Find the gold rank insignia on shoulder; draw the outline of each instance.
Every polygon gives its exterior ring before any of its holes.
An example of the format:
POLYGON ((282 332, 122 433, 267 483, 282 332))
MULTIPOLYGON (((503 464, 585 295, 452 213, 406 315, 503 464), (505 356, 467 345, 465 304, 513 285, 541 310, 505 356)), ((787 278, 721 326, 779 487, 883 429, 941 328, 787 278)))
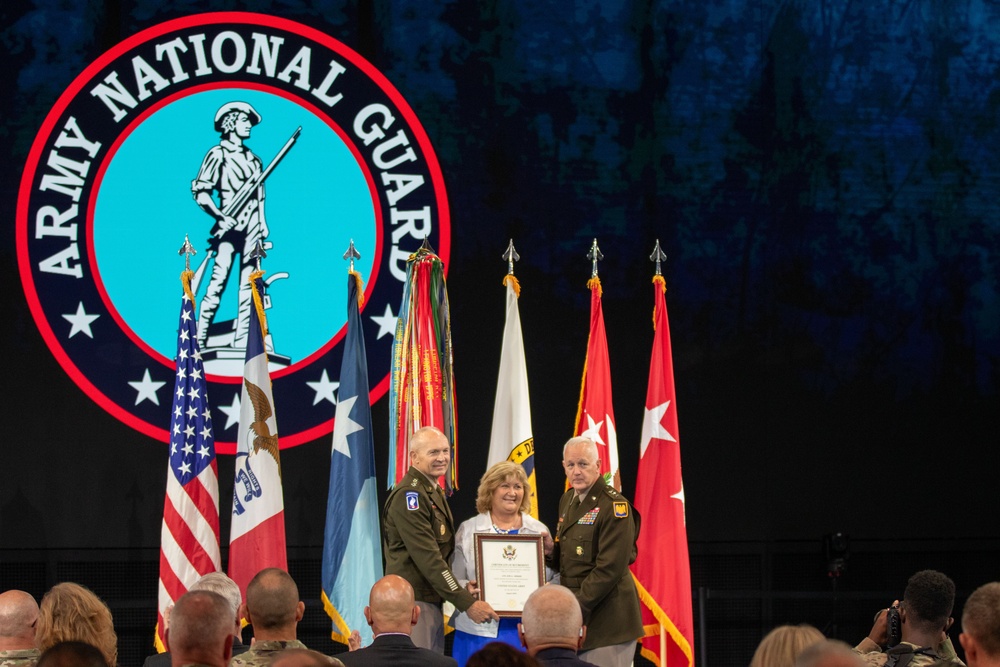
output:
POLYGON ((418 480, 414 479, 411 480, 411 485, 412 487, 416 487, 418 484, 418 480))
POLYGON ((625 518, 629 516, 628 502, 616 502, 613 504, 614 516, 617 518, 625 518))

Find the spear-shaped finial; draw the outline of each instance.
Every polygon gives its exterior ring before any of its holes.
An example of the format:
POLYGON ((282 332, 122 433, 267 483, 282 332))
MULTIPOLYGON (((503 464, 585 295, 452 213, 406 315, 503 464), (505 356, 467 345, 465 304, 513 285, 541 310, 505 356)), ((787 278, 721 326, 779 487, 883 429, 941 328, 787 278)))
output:
POLYGON ((187 234, 186 233, 184 243, 177 253, 180 254, 185 255, 185 270, 190 272, 190 257, 195 254, 197 254, 196 250, 190 242, 187 234))
POLYGON ((256 270, 261 272, 261 260, 267 256, 262 243, 259 239, 248 257, 248 258, 255 263, 256 270))
POLYGON ((662 275, 661 268, 661 262, 667 260, 667 255, 662 251, 659 240, 657 238, 653 252, 649 257, 650 261, 655 262, 655 275, 660 276, 662 275))
POLYGON ((348 249, 343 256, 343 259, 350 261, 349 270, 350 273, 354 273, 354 259, 360 259, 361 255, 357 251, 352 238, 348 249))
POLYGON ((430 244, 428 236, 425 236, 420 248, 418 249, 417 254, 424 254, 429 253, 434 254, 434 250, 430 244))
POLYGON ((516 251, 511 238, 508 247, 502 257, 508 264, 508 275, 514 275, 514 262, 519 261, 519 255, 516 251))
POLYGON ((598 277, 598 261, 603 260, 604 257, 598 246, 596 237, 594 239, 591 248, 586 257, 592 261, 592 273, 591 277, 594 278, 598 277))

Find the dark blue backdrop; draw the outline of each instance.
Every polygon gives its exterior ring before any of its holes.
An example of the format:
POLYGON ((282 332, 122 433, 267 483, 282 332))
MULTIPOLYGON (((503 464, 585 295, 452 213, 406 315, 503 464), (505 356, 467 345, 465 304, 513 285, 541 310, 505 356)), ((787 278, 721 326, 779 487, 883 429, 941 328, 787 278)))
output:
MULTIPOLYGON (((136 31, 188 13, 237 8, 280 15, 321 29, 363 54, 400 90, 426 128, 443 168, 453 213, 453 254, 449 269, 462 456, 456 516, 470 515, 488 440, 503 318, 502 253, 511 237, 520 251, 521 311, 530 375, 543 519, 553 524, 561 478, 559 448, 572 431, 587 335, 589 244, 597 236, 606 259, 601 266, 625 490, 632 493, 651 339, 650 253, 657 237, 664 247, 691 541, 814 539, 834 529, 869 538, 995 537, 995 503, 1000 307, 997 279, 998 219, 996 166, 1000 8, 972 1, 860 3, 679 1, 509 2, 101 1, 7 0, 0 9, 3 74, 0 107, 2 216, 8 226, 1 254, 4 381, 2 419, 8 433, 0 450, 0 548, 157 547, 167 450, 109 417, 70 382, 42 343, 20 290, 13 247, 16 189, 28 148, 47 111, 66 86, 98 55, 136 31)), ((290 545, 321 544, 329 444, 326 438, 283 453, 290 545)), ((375 408, 382 476, 387 413, 384 400, 375 408)), ((222 457, 222 498, 231 491, 231 460, 222 457)))

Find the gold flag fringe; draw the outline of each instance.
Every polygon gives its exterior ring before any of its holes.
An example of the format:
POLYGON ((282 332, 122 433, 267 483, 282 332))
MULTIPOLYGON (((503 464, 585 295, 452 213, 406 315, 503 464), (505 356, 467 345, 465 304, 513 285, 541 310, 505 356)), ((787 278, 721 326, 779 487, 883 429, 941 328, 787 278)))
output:
MULTIPOLYGON (((666 631, 680 649, 687 659, 689 667, 693 666, 693 657, 692 648, 687 639, 680 631, 655 600, 642 585, 633 573, 632 576, 641 602, 651 612, 658 622, 666 631)), ((659 657, 643 647, 642 655, 660 667, 665 667, 660 665, 659 657)), ((644 626, 646 637, 659 635, 659 626, 644 626)))

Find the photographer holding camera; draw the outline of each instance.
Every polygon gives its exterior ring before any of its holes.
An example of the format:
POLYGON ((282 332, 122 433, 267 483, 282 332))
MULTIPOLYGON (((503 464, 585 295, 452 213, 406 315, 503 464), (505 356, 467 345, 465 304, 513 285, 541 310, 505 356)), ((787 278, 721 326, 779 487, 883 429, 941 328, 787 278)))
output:
POLYGON ((903 600, 894 602, 892 607, 877 614, 873 628, 869 635, 853 649, 859 653, 866 664, 881 667, 922 667, 931 665, 942 659, 956 665, 965 665, 958 659, 947 632, 953 622, 951 615, 955 596, 955 583, 944 574, 931 570, 923 570, 910 577, 904 592, 903 600))

